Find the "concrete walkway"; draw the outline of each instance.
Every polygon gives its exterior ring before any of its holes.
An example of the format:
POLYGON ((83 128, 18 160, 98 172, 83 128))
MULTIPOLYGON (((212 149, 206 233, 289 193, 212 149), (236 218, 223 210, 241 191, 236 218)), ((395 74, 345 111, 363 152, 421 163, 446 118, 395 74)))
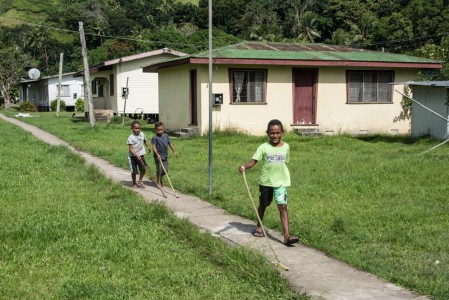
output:
MULTIPOLYGON (((283 265, 290 267, 290 271, 280 271, 291 283, 295 289, 310 296, 314 299, 328 299, 332 300, 349 299, 374 299, 378 300, 397 299, 418 299, 423 300, 429 298, 417 295, 403 288, 387 282, 371 274, 357 270, 344 263, 328 257, 323 253, 296 243, 295 247, 286 247, 281 243, 283 239, 281 233, 268 229, 269 241, 283 265)), ((147 200, 164 202, 177 216, 189 219, 192 223, 229 243, 249 247, 264 254, 271 261, 275 260, 273 254, 263 238, 255 238, 250 233, 255 224, 253 221, 229 214, 225 211, 195 197, 178 193, 178 199, 170 189, 165 188, 167 198, 162 197, 160 192, 152 182, 147 181, 146 189, 140 189, 134 190, 147 200)), ((0 113, 0 118, 17 125, 30 132, 38 138, 52 145, 63 145, 84 158, 87 164, 93 164, 109 178, 126 186, 131 187, 129 171, 112 165, 106 161, 81 151, 77 150, 66 142, 44 131, 13 118, 9 118, 0 113)))

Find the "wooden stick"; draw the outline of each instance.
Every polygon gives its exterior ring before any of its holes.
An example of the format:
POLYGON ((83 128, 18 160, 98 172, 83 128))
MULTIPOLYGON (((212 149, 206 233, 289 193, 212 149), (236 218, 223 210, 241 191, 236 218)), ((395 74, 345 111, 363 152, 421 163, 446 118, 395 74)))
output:
MULTIPOLYGON (((159 158, 160 165, 161 165, 164 172, 167 177, 167 178, 172 189, 174 193, 176 198, 180 198, 179 197, 176 193, 175 189, 174 189, 170 179, 161 159, 159 155, 158 159, 159 158)), ((162 174, 161 177, 162 179, 162 174)))

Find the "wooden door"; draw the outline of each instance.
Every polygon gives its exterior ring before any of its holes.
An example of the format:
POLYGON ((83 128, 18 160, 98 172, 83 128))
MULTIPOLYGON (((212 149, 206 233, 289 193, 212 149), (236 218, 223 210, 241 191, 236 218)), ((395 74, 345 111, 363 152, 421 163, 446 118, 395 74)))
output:
POLYGON ((316 124, 316 99, 317 77, 317 69, 295 69, 293 72, 293 79, 294 83, 293 92, 293 125, 312 125, 316 124))
POLYGON ((189 125, 196 125, 198 124, 197 115, 197 71, 195 70, 190 70, 190 104, 191 120, 191 124, 189 125))

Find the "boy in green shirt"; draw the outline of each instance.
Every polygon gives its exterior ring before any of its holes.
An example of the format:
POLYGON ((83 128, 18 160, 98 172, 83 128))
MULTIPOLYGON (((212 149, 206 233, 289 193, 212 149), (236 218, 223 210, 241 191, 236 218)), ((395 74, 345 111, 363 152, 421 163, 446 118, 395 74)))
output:
MULTIPOLYGON (((260 179, 259 180, 259 197, 260 203, 258 209, 258 213, 261 220, 263 219, 266 208, 272 203, 273 196, 278 207, 284 232, 284 245, 289 246, 298 242, 298 238, 294 236, 290 236, 289 229, 287 202, 287 187, 291 185, 290 174, 286 164, 289 160, 290 151, 288 143, 280 141, 284 132, 282 123, 278 120, 274 119, 269 122, 266 131, 269 138, 269 141, 259 146, 252 159, 240 167, 239 170, 242 173, 251 168, 259 161, 263 161, 260 179)), ((257 237, 263 237, 262 226, 258 223, 252 234, 257 237)))

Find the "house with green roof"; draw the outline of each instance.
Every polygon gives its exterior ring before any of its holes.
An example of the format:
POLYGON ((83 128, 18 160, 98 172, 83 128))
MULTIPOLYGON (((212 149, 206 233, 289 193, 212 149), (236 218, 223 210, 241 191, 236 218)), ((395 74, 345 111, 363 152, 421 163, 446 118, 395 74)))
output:
MULTIPOLYGON (((252 42, 249 41, 213 50, 212 55, 213 70, 212 89, 214 96, 214 104, 212 109, 213 129, 236 129, 257 135, 263 135, 269 120, 276 118, 283 122, 286 130, 294 130, 327 134, 357 134, 376 133, 407 134, 410 129, 410 121, 401 117, 402 108, 401 104, 402 96, 393 92, 392 82, 404 82, 416 79, 419 72, 438 72, 442 67, 442 61, 397 54, 321 44, 301 44, 252 42)), ((156 63, 143 68, 143 72, 157 72, 159 76, 159 119, 164 122, 167 128, 174 130, 189 127, 196 129, 201 134, 206 133, 209 125, 208 52, 202 52, 156 63)))

